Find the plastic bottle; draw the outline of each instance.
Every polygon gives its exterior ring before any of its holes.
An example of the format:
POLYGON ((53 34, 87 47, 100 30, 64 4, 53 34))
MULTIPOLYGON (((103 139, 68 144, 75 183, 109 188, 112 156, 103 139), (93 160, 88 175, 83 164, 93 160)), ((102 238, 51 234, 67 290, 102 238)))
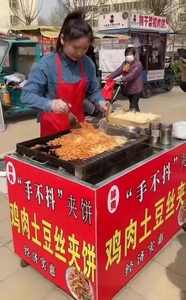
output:
POLYGON ((8 91, 6 87, 6 85, 2 85, 1 90, 0 88, 0 92, 1 96, 0 96, 2 103, 6 105, 10 105, 10 96, 8 91))

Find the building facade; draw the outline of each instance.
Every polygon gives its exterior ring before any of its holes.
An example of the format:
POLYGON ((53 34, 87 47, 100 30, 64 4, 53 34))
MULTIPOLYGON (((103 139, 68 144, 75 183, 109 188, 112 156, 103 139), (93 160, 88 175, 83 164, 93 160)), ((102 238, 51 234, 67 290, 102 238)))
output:
MULTIPOLYGON (((25 25, 20 21, 13 12, 15 8, 15 10, 17 10, 20 4, 20 0, 4 0, 0 0, 1 13, 0 22, 0 27, 3 28, 9 28, 21 25, 25 25)), ((32 4, 32 8, 30 7, 29 6, 29 0, 21 0, 23 7, 29 7, 29 11, 36 11, 37 9, 37 0, 33 1, 30 1, 34 4, 32 4)), ((21 9, 19 11, 19 15, 21 19, 24 19, 23 13, 21 9)), ((37 25, 37 19, 31 24, 33 25, 37 25)))
MULTIPOLYGON (((123 0, 125 1, 119 0, 113 0, 115 1, 109 0, 101 0, 101 2, 97 3, 97 5, 94 4, 94 11, 92 23, 94 30, 97 30, 98 28, 98 17, 100 14, 104 14, 113 13, 124 11, 129 11, 133 12, 142 11, 142 1, 135 1, 123 0)), ((97 0, 93 0, 95 1, 97 0)))

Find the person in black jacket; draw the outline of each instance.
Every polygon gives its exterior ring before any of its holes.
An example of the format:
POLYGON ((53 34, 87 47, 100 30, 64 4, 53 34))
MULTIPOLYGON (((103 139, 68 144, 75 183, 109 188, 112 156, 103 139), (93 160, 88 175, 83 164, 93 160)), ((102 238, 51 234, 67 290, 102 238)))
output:
MULTIPOLYGON (((88 98, 85 98, 83 104, 85 114, 93 116, 95 115, 96 116, 100 114, 100 113, 90 101, 88 98)), ((96 74, 98 74, 98 69, 96 61, 96 55, 94 51, 94 46, 92 45, 90 45, 86 53, 86 57, 87 56, 92 60, 95 65, 96 70, 96 74)))
POLYGON ((183 91, 186 92, 186 58, 181 58, 181 81, 180 86, 183 91))
POLYGON ((95 64, 97 70, 97 68, 96 59, 94 50, 94 46, 91 45, 86 53, 87 56, 90 57, 94 64, 95 64))

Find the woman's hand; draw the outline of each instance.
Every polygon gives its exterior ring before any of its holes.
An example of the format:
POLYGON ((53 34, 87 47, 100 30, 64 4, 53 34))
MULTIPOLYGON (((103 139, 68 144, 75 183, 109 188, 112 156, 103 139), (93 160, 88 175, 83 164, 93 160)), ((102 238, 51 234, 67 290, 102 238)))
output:
POLYGON ((71 105, 60 99, 55 99, 50 102, 51 109, 53 112, 58 114, 63 113, 69 113, 71 106, 71 105))
POLYGON ((103 115, 107 115, 111 113, 112 111, 112 106, 109 101, 101 101, 99 103, 99 107, 100 111, 101 111, 105 114, 103 115))

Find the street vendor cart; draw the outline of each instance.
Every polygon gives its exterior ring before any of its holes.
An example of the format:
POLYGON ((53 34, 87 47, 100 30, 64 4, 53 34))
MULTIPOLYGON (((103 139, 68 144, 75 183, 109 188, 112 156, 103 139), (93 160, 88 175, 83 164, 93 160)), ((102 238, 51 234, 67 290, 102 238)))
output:
POLYGON ((3 101, 1 98, 3 109, 4 114, 13 114, 28 111, 32 109, 25 106, 21 103, 21 95, 22 89, 30 71, 34 66, 40 59, 40 50, 38 42, 25 37, 24 38, 15 36, 5 35, 0 37, 0 48, 1 52, 0 57, 0 96, 2 91, 3 87, 5 87, 8 95, 8 103, 3 101), (16 76, 22 78, 17 81, 16 76))
POLYGON ((22 259, 22 266, 29 264, 44 276, 76 299, 99 300, 110 300, 161 250, 180 228, 183 223, 182 209, 186 190, 186 143, 181 141, 173 141, 171 146, 165 148, 159 145, 152 146, 147 135, 124 133, 122 129, 112 126, 108 126, 108 134, 118 136, 123 135, 129 140, 124 145, 111 151, 107 151, 90 159, 82 161, 70 162, 55 157, 47 151, 47 143, 53 139, 68 132, 47 137, 35 139, 17 144, 16 153, 6 157, 6 167, 14 248, 15 253, 22 259), (35 145, 46 145, 41 152, 35 145))
MULTIPOLYGON (((166 17, 151 16, 140 14, 125 12, 119 12, 112 14, 112 13, 99 16, 99 33, 104 34, 127 34, 132 38, 127 40, 127 45, 135 47, 136 53, 136 57, 141 61, 143 68, 143 77, 144 87, 143 94, 144 98, 149 98, 151 95, 154 89, 159 88, 169 91, 173 88, 174 82, 174 71, 170 68, 165 70, 165 58, 167 43, 167 34, 175 34, 169 30, 169 26, 166 17)), ((123 54, 123 61, 124 59, 124 52, 123 54)))

